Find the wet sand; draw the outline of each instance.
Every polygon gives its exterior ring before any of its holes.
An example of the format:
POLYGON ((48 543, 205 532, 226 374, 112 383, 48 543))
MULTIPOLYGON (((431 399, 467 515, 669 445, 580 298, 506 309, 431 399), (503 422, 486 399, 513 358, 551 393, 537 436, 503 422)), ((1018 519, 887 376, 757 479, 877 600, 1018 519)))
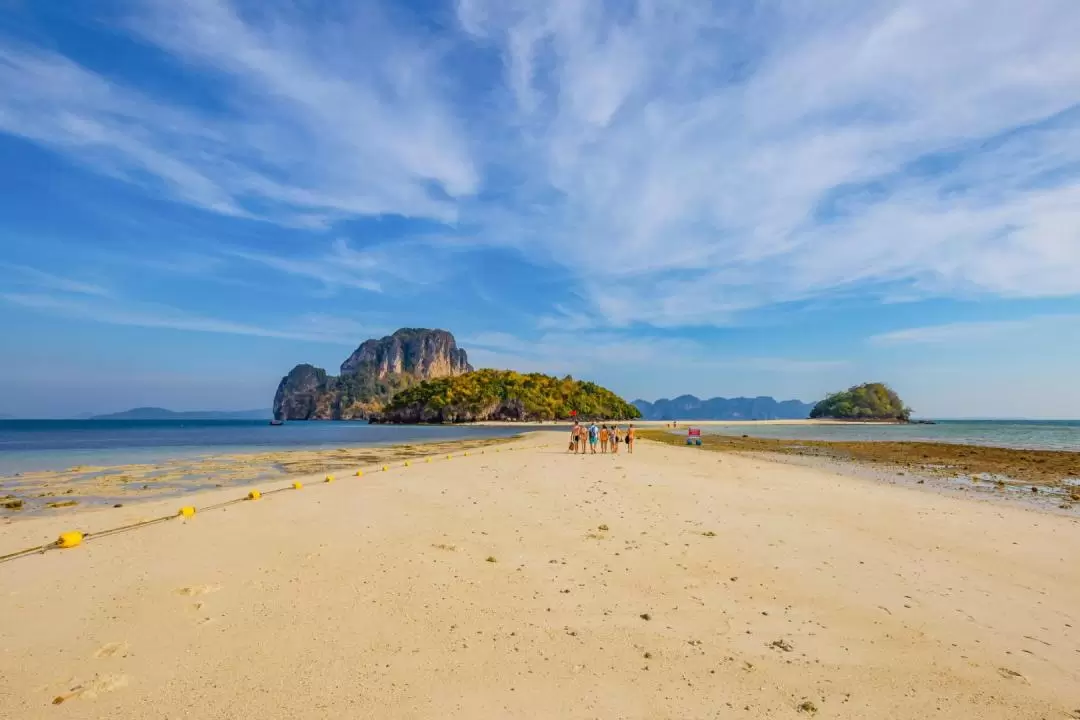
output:
POLYGON ((238 487, 316 473, 350 473, 359 468, 380 466, 385 463, 495 446, 507 442, 508 438, 486 438, 397 445, 330 449, 277 451, 191 457, 158 463, 105 466, 78 466, 59 471, 28 472, 0 478, 0 524, 37 514, 69 513, 76 508, 96 507, 105 508, 153 499, 174 498, 209 489, 234 486, 238 487))
MULTIPOLYGON (((539 433, 515 444, 522 449, 416 464, 323 485, 313 475, 303 488, 0 565, 0 716, 16 718, 570 718, 976 718, 1009 720, 1080 717, 1080 522, 1072 518, 984 503, 750 457, 642 442, 633 456, 570 456, 560 435, 539 433)), ((169 511, 176 503, 155 501, 121 509, 28 519, 0 529, 0 555, 72 527, 93 531, 169 511)), ((201 505, 235 497, 236 488, 199 492, 201 505)))
MULTIPOLYGON (((960 486, 992 490, 1010 497, 1018 490, 1030 496, 1026 500, 1066 509, 1080 502, 1080 452, 1013 449, 1000 447, 906 441, 823 441, 759 438, 743 436, 705 434, 702 447, 707 450, 737 453, 760 453, 820 460, 836 463, 854 463, 888 475, 954 481, 960 486)), ((645 429, 641 437, 678 446, 685 446, 686 434, 645 429)))

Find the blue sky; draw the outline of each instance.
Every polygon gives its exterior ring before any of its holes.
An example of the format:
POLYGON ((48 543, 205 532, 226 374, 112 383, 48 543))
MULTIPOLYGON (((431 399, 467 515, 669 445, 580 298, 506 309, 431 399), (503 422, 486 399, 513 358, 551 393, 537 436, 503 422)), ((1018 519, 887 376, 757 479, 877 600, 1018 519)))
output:
POLYGON ((600 382, 628 397, 770 395, 811 400, 859 381, 888 380, 922 416, 1078 417, 1080 406, 1080 8, 1074 0, 932 0, 521 2, 490 0, 374 2, 204 0, 60 3, 7 0, 0 10, 0 413, 52 417, 150 404, 182 409, 268 408, 278 378, 302 360, 334 369, 360 341, 407 325, 453 330, 475 365, 573 374, 600 382))

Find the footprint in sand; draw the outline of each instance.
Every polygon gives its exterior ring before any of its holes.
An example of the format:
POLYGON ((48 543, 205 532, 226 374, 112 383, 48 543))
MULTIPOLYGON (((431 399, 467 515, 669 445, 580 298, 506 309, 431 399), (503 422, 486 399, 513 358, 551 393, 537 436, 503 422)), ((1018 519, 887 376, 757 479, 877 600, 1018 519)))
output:
POLYGON ((204 595, 216 592, 223 588, 219 585, 201 585, 197 586, 184 587, 178 590, 178 594, 191 597, 195 596, 204 595))
POLYGON ((126 686, 129 679, 127 675, 105 674, 107 675, 97 675, 93 680, 86 682, 73 681, 68 692, 53 698, 53 704, 59 704, 80 697, 91 699, 98 697, 101 693, 110 692, 126 686))
POLYGON ((93 656, 98 659, 114 657, 127 651, 129 646, 127 642, 111 642, 105 644, 95 652, 93 656))
POLYGON ((1025 682, 1027 681, 1026 677, 1020 673, 1008 668, 1000 667, 997 672, 1004 678, 1009 679, 1014 679, 1025 682))

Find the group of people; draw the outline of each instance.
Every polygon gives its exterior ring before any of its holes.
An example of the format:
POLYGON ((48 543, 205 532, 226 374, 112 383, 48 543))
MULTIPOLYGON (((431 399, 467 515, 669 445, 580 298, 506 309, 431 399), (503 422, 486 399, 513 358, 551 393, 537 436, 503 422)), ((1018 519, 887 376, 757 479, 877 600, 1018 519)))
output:
POLYGON ((628 453, 633 453, 635 430, 633 424, 629 425, 625 432, 614 423, 610 427, 606 424, 599 426, 594 422, 587 427, 581 425, 578 421, 574 421, 571 431, 571 435, 568 452, 578 454, 586 454, 586 445, 590 454, 596 454, 598 449, 602 453, 618 453, 620 444, 625 442, 628 453))

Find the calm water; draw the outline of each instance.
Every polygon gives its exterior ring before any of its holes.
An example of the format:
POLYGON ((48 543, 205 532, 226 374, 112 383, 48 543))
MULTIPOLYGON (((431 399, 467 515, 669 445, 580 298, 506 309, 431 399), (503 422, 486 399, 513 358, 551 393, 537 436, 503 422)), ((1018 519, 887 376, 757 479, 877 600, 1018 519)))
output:
POLYGON ((712 425, 702 427, 702 432, 769 438, 848 441, 922 441, 994 446, 1028 449, 1043 449, 1080 451, 1080 421, 1042 421, 992 420, 980 421, 942 420, 933 425, 712 425))
POLYGON ((1 420, 0 425, 0 475, 37 470, 56 470, 78 465, 107 465, 157 462, 168 459, 256 451, 369 446, 473 438, 506 437, 531 429, 552 429, 552 426, 487 427, 473 426, 403 426, 371 425, 361 422, 296 422, 271 427, 266 421, 238 420, 89 421, 85 420, 1 420))

